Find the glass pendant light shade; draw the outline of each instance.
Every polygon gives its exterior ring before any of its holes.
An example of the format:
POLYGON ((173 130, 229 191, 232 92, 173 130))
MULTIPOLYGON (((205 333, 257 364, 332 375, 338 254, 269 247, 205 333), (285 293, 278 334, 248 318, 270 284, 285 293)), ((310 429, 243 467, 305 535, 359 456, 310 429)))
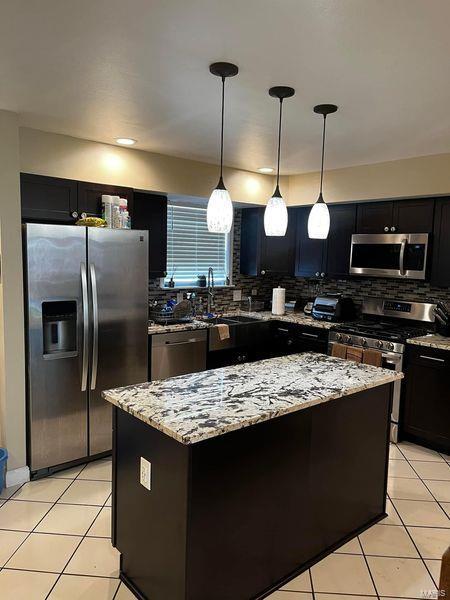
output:
POLYGON ((222 188, 219 183, 217 188, 213 190, 208 202, 207 211, 207 226, 209 232, 220 233, 229 233, 231 230, 233 219, 233 208, 232 201, 228 192, 224 186, 222 188))
POLYGON ((308 235, 310 239, 327 239, 330 227, 330 215, 328 207, 320 194, 318 201, 313 206, 310 212, 308 220, 308 235))
POLYGON ((288 222, 288 215, 287 208, 278 188, 277 188, 266 206, 264 214, 264 228, 266 236, 283 236, 286 234, 288 222))
POLYGON ((212 74, 221 78, 222 84, 221 115, 220 150, 220 176, 218 184, 212 192, 208 202, 207 211, 207 227, 209 232, 227 234, 231 231, 233 220, 233 208, 232 201, 223 181, 223 161, 224 139, 224 117, 225 95, 225 84, 226 78, 233 77, 239 72, 238 67, 231 63, 223 62, 211 63, 209 70, 212 74))
POLYGON ((278 142, 277 159, 277 166, 276 187, 274 193, 267 203, 264 214, 264 228, 266 236, 275 237, 281 237, 286 235, 288 223, 288 213, 286 205, 281 195, 279 187, 280 175, 281 136, 283 100, 291 97, 296 93, 293 88, 286 86, 276 86, 269 89, 269 95, 279 100, 278 142))
POLYGON ((323 116, 322 149, 321 160, 320 183, 320 190, 318 199, 311 209, 308 219, 308 235, 310 239, 327 239, 330 228, 330 215, 328 207, 324 200, 322 195, 324 168, 325 142, 326 121, 327 115, 337 112, 338 108, 335 104, 322 104, 314 107, 314 112, 323 116))

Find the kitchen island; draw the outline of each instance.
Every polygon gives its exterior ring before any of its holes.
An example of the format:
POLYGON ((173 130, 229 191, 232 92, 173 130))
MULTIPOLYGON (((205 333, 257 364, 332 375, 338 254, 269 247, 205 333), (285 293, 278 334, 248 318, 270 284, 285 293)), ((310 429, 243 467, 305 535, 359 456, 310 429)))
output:
POLYGON ((113 466, 113 543, 121 553, 121 578, 138 596, 155 600, 246 600, 263 598, 321 558, 385 516, 391 385, 401 374, 318 354, 304 353, 228 367, 104 392, 104 397, 114 405, 113 466), (151 463, 150 491, 140 483, 142 457, 151 463))

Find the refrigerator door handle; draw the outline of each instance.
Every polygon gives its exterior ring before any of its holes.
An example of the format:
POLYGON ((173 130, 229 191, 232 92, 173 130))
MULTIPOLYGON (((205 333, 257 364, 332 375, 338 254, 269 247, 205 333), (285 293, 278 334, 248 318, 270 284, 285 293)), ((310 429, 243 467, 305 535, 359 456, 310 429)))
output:
POLYGON ((81 277, 82 299, 83 321, 83 331, 82 354, 81 391, 85 392, 87 388, 88 372, 88 357, 89 349, 88 345, 89 327, 88 298, 88 290, 87 279, 86 264, 82 262, 80 265, 81 277))
POLYGON ((93 326, 93 335, 92 358, 92 364, 90 390, 95 390, 97 378, 98 360, 98 300, 96 276, 95 265, 90 263, 91 292, 92 294, 92 304, 93 326))

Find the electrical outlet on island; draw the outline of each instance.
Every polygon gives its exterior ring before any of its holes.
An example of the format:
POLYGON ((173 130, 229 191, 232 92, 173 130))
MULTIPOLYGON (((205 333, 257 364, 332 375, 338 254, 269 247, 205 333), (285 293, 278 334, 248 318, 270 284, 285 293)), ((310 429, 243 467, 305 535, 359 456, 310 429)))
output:
POLYGON ((144 458, 142 456, 140 459, 140 482, 146 489, 151 490, 151 463, 144 458))

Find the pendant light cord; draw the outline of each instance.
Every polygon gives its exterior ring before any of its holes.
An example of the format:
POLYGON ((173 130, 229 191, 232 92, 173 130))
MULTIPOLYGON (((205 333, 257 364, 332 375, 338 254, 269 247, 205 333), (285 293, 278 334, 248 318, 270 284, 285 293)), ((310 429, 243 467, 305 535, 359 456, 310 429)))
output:
POLYGON ((278 146, 277 167, 277 171, 276 188, 277 190, 279 185, 280 171, 280 161, 281 145, 281 141, 282 119, 282 114, 283 98, 280 98, 279 124, 278 131, 278 146))
POLYGON ((225 77, 222 77, 222 97, 221 120, 221 140, 220 163, 220 180, 222 183, 223 169, 223 161, 224 139, 224 112, 225 90, 225 77))
POLYGON ((324 162, 325 142, 326 120, 326 113, 322 116, 324 117, 323 124, 322 146, 321 170, 320 185, 320 198, 322 195, 323 178, 324 166, 324 162))

